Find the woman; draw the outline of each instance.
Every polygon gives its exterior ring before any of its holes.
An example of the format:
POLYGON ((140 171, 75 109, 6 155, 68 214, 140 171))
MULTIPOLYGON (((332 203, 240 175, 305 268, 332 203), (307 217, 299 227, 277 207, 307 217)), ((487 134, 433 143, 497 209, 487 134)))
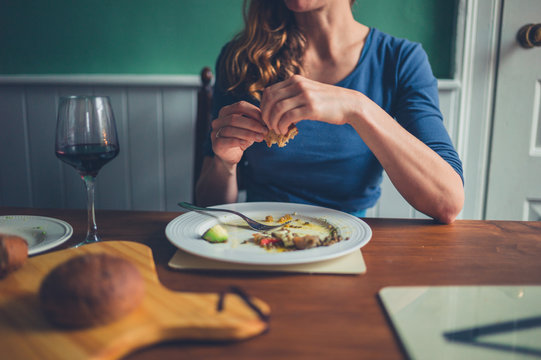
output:
POLYGON ((239 164, 243 165, 241 179, 246 186, 249 201, 277 201, 307 203, 334 208, 361 216, 378 201, 383 168, 401 195, 416 209, 443 223, 452 223, 462 208, 464 199, 462 165, 444 127, 438 105, 437 85, 426 56, 420 45, 388 35, 357 22, 352 15, 350 0, 287 0, 279 1, 251 0, 245 18, 245 30, 223 49, 218 60, 214 102, 218 113, 212 123, 211 142, 197 186, 196 197, 201 205, 236 202, 238 193, 237 176, 239 164), (298 127, 298 135, 284 147, 267 147, 263 140, 268 131, 285 134, 293 123, 298 127))

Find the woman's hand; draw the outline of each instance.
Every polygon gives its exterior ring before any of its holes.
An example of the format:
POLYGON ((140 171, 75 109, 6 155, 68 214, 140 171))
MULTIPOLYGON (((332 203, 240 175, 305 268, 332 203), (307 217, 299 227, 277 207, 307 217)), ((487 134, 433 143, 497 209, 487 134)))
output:
POLYGON ((359 92, 311 80, 299 75, 295 75, 288 79, 270 86, 264 90, 261 102, 261 116, 264 123, 278 134, 286 134, 289 126, 305 119, 316 120, 339 125, 348 123, 348 117, 358 108, 358 100, 359 92))
POLYGON ((260 109, 254 105, 244 101, 241 101, 228 106, 225 106, 220 110, 218 118, 212 121, 212 130, 211 135, 213 151, 226 165, 231 166, 238 164, 245 150, 255 142, 261 142, 268 131, 268 130, 262 122, 260 109))

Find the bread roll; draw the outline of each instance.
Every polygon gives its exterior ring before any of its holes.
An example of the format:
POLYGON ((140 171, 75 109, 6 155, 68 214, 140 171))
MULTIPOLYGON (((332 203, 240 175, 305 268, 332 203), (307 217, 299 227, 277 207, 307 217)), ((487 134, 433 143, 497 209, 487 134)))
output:
POLYGON ((106 254, 86 254, 71 259, 59 265, 50 272, 43 281, 39 293, 41 306, 46 317, 52 322, 63 327, 78 328, 110 323, 126 315, 140 305, 144 295, 144 281, 138 269, 129 260, 106 254))
POLYGON ((28 257, 28 244, 26 240, 21 237, 13 235, 4 235, 0 234, 0 278, 4 277, 11 272, 21 267, 25 262, 28 257))

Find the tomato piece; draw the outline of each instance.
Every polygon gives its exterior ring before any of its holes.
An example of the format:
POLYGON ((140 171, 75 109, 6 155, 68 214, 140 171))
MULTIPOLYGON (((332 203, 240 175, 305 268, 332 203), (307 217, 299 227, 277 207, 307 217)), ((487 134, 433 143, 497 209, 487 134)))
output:
POLYGON ((280 240, 275 238, 270 238, 264 238, 260 240, 260 245, 268 245, 275 244, 280 242, 280 240))

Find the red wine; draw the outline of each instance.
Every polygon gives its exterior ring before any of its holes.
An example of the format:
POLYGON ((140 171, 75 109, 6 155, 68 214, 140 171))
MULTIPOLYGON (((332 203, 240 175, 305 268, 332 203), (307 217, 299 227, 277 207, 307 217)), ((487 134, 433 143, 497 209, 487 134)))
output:
POLYGON ((96 176, 99 170, 108 162, 118 155, 119 149, 117 145, 87 144, 66 146, 56 150, 56 156, 63 161, 77 169, 82 176, 96 176))

